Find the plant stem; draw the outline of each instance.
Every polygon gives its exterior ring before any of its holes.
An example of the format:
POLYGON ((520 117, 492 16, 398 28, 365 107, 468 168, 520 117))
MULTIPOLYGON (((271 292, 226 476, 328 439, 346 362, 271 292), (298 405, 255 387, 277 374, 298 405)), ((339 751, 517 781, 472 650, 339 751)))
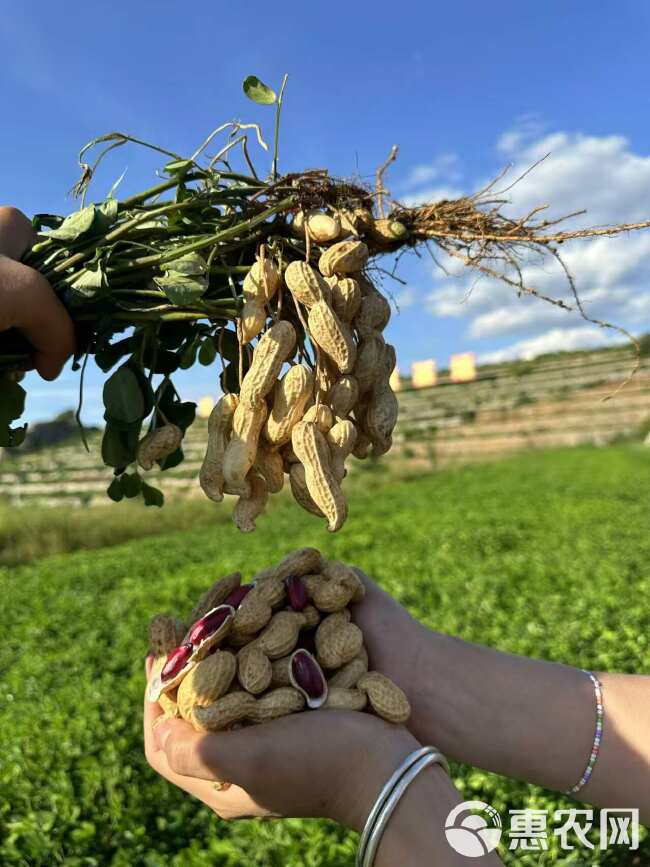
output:
POLYGON ((277 101, 276 108, 275 128, 274 137, 274 151, 272 167, 272 177, 273 181, 276 181, 278 176, 278 166, 279 138, 280 124, 283 96, 284 91, 289 76, 285 74, 282 82, 277 101))

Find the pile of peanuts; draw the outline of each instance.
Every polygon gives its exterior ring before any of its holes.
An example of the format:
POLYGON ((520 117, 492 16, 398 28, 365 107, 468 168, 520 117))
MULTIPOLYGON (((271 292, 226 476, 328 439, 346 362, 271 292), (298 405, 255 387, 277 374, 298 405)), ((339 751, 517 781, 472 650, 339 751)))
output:
MULTIPOLYGON (((381 336, 390 319, 390 305, 364 272, 370 249, 358 235, 364 225, 376 244, 380 235, 397 240, 399 222, 373 219, 366 210, 352 212, 298 212, 290 229, 306 238, 307 260, 278 261, 262 249, 243 281, 244 302, 237 329, 242 349, 255 340, 250 366, 241 381, 239 394, 227 393, 217 403, 209 416, 207 449, 198 480, 204 492, 212 501, 221 502, 225 493, 238 496, 232 517, 240 530, 251 533, 271 494, 280 492, 287 476, 294 499, 307 511, 326 520, 331 533, 341 528, 347 518, 347 502, 341 487, 350 454, 360 459, 384 454, 390 449, 399 406, 389 383, 396 362, 395 349, 381 336), (295 359, 306 335, 311 341, 316 359, 309 366, 295 359)), ((138 461, 145 468, 178 447, 182 433, 173 425, 164 425, 142 441, 138 461)))
POLYGON ((289 553, 279 564, 256 574, 250 584, 242 584, 239 572, 220 578, 205 592, 189 617, 189 628, 178 618, 158 614, 149 625, 150 648, 155 657, 147 698, 160 703, 165 717, 182 717, 200 731, 218 731, 264 722, 304 710, 348 709, 358 711, 368 709, 392 723, 403 724, 410 716, 410 704, 401 689, 381 673, 370 670, 361 630, 352 621, 348 605, 362 601, 366 589, 354 570, 340 562, 324 559, 316 548, 304 548, 289 553))

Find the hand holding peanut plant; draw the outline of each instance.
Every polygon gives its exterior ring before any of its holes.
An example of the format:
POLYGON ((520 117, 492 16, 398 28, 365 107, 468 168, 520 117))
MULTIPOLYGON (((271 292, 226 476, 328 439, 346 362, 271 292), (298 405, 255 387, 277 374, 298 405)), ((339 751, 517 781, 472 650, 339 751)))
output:
MULTIPOLYGON (((235 121, 217 127, 189 157, 116 131, 92 140, 79 154, 81 177, 73 191, 82 199, 80 209, 66 217, 37 213, 30 229, 22 218, 22 236, 7 254, 23 260, 0 264, 0 446, 20 446, 27 426, 11 426, 23 413, 26 394, 14 376, 33 362, 46 379, 54 377, 73 347, 71 319, 78 336, 73 368, 83 373, 90 357, 107 376, 103 391, 105 427, 101 451, 104 464, 114 472, 106 493, 115 501, 141 496, 146 505, 162 506, 163 496, 144 473, 172 468, 184 460, 182 438, 194 420, 195 404, 182 399, 174 383, 175 374, 198 363, 215 368, 214 390, 239 403, 231 428, 225 411, 210 427, 201 487, 217 503, 229 492, 239 497, 233 518, 242 531, 251 532, 271 493, 282 487, 277 476, 280 460, 298 505, 325 519, 333 532, 344 523, 347 510, 341 487, 349 445, 356 458, 384 455, 391 447, 398 405, 389 383, 396 352, 383 338, 391 307, 371 279, 383 270, 375 263, 381 256, 425 245, 517 290, 570 310, 603 327, 615 327, 587 316, 568 270, 564 270, 576 300, 575 307, 523 284, 522 254, 534 252, 561 261, 556 245, 568 240, 649 227, 650 222, 572 231, 557 231, 556 222, 539 218, 539 207, 520 220, 505 215, 495 182, 476 194, 410 208, 389 198, 381 177, 397 150, 377 173, 376 190, 349 180, 331 178, 325 168, 283 175, 278 172, 279 129, 285 79, 278 95, 252 75, 244 83, 244 91, 253 101, 276 109, 272 172, 261 178, 250 156, 249 135, 267 150, 258 124, 235 121), (149 148, 167 159, 156 185, 120 200, 115 194, 119 181, 102 202, 85 202, 93 175, 107 154, 129 143, 149 148), (346 432, 346 455, 337 443, 311 443, 310 458, 292 456, 289 447, 294 427, 302 421, 316 422, 323 437, 343 420, 356 429, 346 432), (16 290, 27 288, 34 303, 11 305, 16 290), (264 470, 271 462, 255 460, 261 447, 273 454, 272 480, 264 470)), ((82 398, 76 415, 81 424, 82 398)))

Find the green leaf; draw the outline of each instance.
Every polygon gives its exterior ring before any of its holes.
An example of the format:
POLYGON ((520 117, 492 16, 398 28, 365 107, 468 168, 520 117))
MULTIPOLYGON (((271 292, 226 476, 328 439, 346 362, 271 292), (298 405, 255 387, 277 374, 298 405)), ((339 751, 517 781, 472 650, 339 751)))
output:
POLYGON ((200 338, 196 335, 192 340, 187 343, 180 354, 179 367, 183 370, 189 369, 193 366, 200 343, 200 338))
POLYGON ((164 500, 164 495, 160 490, 151 486, 144 482, 143 481, 141 490, 144 502, 146 506, 151 506, 162 507, 164 500))
POLYGON ((106 276, 103 264, 100 260, 95 269, 84 269, 74 281, 71 285, 71 289, 84 300, 94 299, 105 293, 108 287, 106 276))
POLYGON ((184 432, 194 422, 196 413, 196 403, 188 401, 183 402, 177 402, 163 407, 163 411, 170 422, 177 425, 184 432))
POLYGON ((263 105, 273 105, 277 100, 276 93, 255 76, 251 75, 243 81, 243 88, 244 92, 248 98, 257 103, 263 105))
POLYGON ((20 446, 24 442, 28 426, 27 424, 17 427, 12 428, 11 426, 0 423, 0 447, 12 448, 20 446))
POLYGON ((143 482, 140 476, 136 473, 126 473, 121 476, 122 489, 125 497, 130 499, 136 497, 140 494, 143 482))
POLYGON ((101 451, 104 464, 113 468, 122 469, 135 461, 137 446, 139 438, 139 428, 132 431, 124 431, 120 430, 109 423, 104 430, 101 451))
POLYGON ((198 359, 200 364, 204 366, 210 366, 214 361, 216 357, 217 351, 213 338, 209 335, 203 342, 198 353, 198 359))
POLYGON ((96 231, 105 232, 111 227, 118 217, 119 205, 118 201, 111 196, 97 207, 95 223, 93 227, 96 231))
POLYGON ((238 359, 239 351, 239 345, 235 331, 223 328, 223 332, 219 333, 215 339, 216 346, 221 349, 224 358, 229 361, 233 361, 238 359))
POLYGON ((165 276, 153 278, 155 283, 165 294, 170 301, 178 306, 187 306, 200 299, 207 289, 208 281, 206 276, 191 277, 169 271, 165 276))
POLYGON ((157 461, 159 468, 164 471, 174 468, 184 461, 184 454, 183 449, 180 447, 162 460, 157 461))
POLYGON ((96 211, 95 205, 91 204, 79 211, 73 213, 66 217, 59 227, 44 234, 55 239, 70 242, 78 239, 92 228, 95 219, 96 211))
POLYGON ((21 416, 24 410, 26 393, 22 386, 10 378, 4 377, 0 379, 0 423, 8 424, 21 416))
POLYGON ((56 229, 60 227, 63 221, 62 216, 44 213, 40 214, 35 214, 32 218, 31 222, 33 227, 37 233, 41 233, 43 226, 52 229, 56 229))
POLYGON ((183 174, 190 170, 193 164, 191 160, 185 159, 175 160, 170 162, 165 165, 163 170, 168 174, 172 175, 177 174, 183 174))
POLYGON ((113 344, 106 344, 96 350, 95 357, 95 362, 100 369, 105 373, 109 371, 123 356, 132 352, 134 348, 134 338, 130 336, 120 340, 113 344))
POLYGON ((116 370, 104 384, 103 393, 103 400, 106 410, 108 420, 114 419, 118 422, 129 424, 136 422, 145 417, 145 401, 137 375, 126 363, 116 370))
POLYGON ((182 256, 167 263, 163 266, 164 270, 172 274, 177 274, 198 277, 207 273, 207 262, 197 253, 190 253, 182 256))
POLYGON ((120 502, 124 496, 122 485, 122 477, 114 477, 107 489, 107 494, 110 499, 115 502, 120 502))
POLYGON ((184 433, 194 421, 196 412, 196 403, 188 401, 180 401, 176 399, 173 386, 170 380, 159 387, 157 405, 166 418, 159 416, 160 424, 165 423, 165 419, 179 427, 184 433))
POLYGON ((144 366, 152 370, 153 373, 158 374, 168 375, 175 372, 178 368, 179 362, 176 353, 170 351, 159 347, 156 352, 148 346, 144 354, 143 362, 144 366))

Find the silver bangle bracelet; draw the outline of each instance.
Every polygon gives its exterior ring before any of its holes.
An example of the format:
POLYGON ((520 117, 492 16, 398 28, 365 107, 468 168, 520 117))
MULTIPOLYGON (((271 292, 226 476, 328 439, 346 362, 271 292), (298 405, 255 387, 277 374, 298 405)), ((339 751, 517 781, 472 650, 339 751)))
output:
POLYGON ((408 787, 424 768, 432 764, 440 764, 448 775, 449 768, 446 758, 433 747, 423 747, 407 756, 382 789, 369 815, 361 835, 356 861, 357 867, 372 867, 377 850, 388 821, 408 787))

